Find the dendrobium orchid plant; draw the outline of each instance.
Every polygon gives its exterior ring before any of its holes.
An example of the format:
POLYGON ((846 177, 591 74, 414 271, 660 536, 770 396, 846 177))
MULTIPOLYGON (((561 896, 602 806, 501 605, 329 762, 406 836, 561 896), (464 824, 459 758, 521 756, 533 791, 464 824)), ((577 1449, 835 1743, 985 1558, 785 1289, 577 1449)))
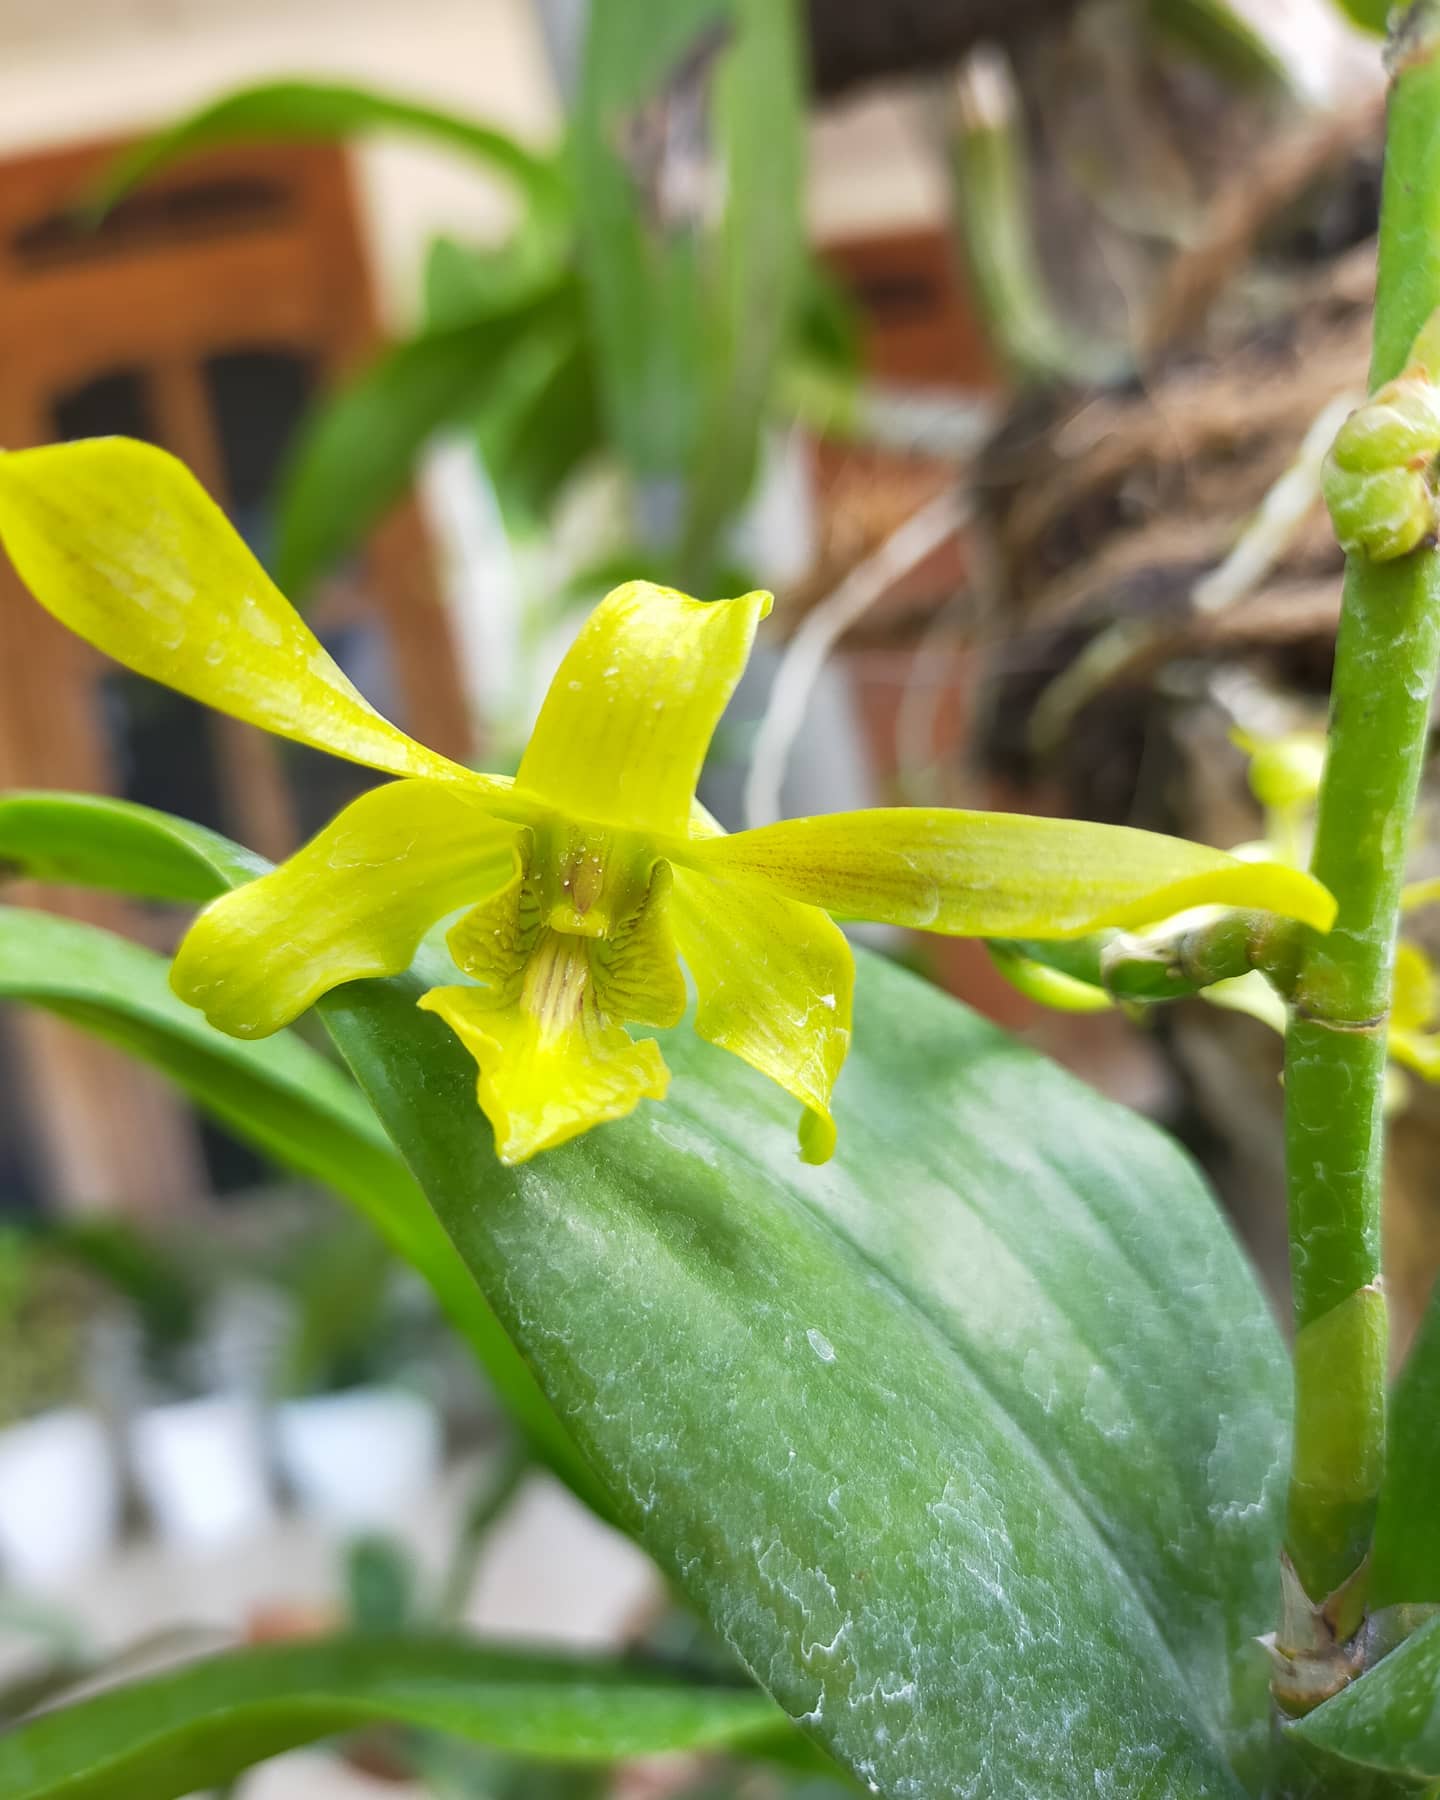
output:
POLYGON ((805 1107, 799 1138, 807 1161, 826 1161, 837 1141, 830 1100, 851 1037, 852 955, 831 914, 956 935, 1040 939, 1150 923, 1200 903, 1259 907, 1327 930, 1334 910, 1328 892, 1302 871, 1127 828, 959 810, 884 809, 795 820, 727 836, 694 799, 706 751, 771 603, 765 592, 707 604, 641 581, 616 588, 592 612, 554 678, 515 778, 476 773, 426 748, 380 716, 349 682, 185 467, 155 447, 109 438, 0 456, 0 539, 36 598, 66 626, 131 669, 254 725, 399 778, 365 793, 281 867, 208 906, 180 945, 172 975, 175 991, 231 1036, 257 1039, 280 1029, 341 983, 403 971, 433 926, 456 913, 447 941, 460 978, 429 990, 419 1003, 445 1021, 478 1063, 478 1095, 503 1161, 515 1164, 665 1094, 669 1077, 659 1046, 625 1026, 674 1027, 687 1009, 683 962, 696 989, 695 1031, 780 1084, 805 1107))

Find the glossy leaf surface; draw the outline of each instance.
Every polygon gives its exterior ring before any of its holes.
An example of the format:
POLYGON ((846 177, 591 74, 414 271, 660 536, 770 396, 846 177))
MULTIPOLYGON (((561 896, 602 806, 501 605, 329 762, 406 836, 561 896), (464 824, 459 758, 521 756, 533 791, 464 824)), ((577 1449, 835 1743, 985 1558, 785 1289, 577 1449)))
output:
POLYGON ((0 1792, 9 1800, 168 1800, 217 1786, 265 1758, 376 1722, 409 1725, 545 1760, 585 1762, 742 1743, 766 1734, 776 1724, 773 1704, 756 1689, 690 1686, 620 1664, 489 1649, 457 1640, 369 1636, 235 1651, 99 1694, 20 1726, 0 1741, 0 1792))

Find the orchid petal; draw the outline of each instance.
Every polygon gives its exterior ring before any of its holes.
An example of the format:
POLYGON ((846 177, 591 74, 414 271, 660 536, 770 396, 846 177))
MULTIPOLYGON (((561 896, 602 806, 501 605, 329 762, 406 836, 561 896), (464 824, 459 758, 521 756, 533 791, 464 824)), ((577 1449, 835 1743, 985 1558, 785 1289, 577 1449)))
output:
POLYGON ((690 839, 683 849, 667 846, 667 856, 716 875, 765 882, 786 897, 842 915, 961 936, 1051 938, 1079 936, 1101 928, 1144 926, 1196 905, 1217 904, 1268 910, 1326 931, 1333 920, 1336 903, 1310 875, 1279 862, 1248 862, 1199 844, 1129 828, 1012 814, 897 808, 796 819, 724 837, 690 839))
POLYGON ((643 581, 614 589, 589 616, 553 680, 519 769, 516 785, 570 816, 682 837, 687 829, 691 800, 713 732, 745 666, 758 622, 770 610, 771 596, 760 592, 706 604, 643 581))
POLYGON ((231 1036, 257 1039, 277 1031, 331 989, 349 980, 398 973, 408 967, 423 935, 441 916, 503 882, 514 865, 516 828, 487 814, 484 794, 463 784, 413 780, 381 785, 350 804, 318 836, 273 872, 220 898, 200 914, 179 948, 170 978, 177 994, 231 1036))
POLYGON ((365 701, 268 577, 220 510, 184 465, 157 447, 113 437, 0 455, 0 540, 35 598, 69 629, 128 668, 265 730, 390 773, 456 779, 468 773, 392 726, 365 701))
POLYGON ((719 878, 688 868, 676 868, 669 911, 677 944, 696 984, 698 1002, 694 1025, 699 1036, 734 1054, 780 1085, 806 1107, 800 1134, 804 1160, 824 1163, 834 1151, 836 1133, 830 1110, 831 1095, 850 1043, 855 961, 844 936, 823 911, 784 898, 757 882, 719 878))
POLYGON ((476 987, 450 986, 431 990, 418 1003, 444 1020, 478 1064, 477 1101, 494 1127, 497 1156, 507 1166, 523 1162, 598 1125, 628 1115, 643 1098, 663 1099, 670 1079, 658 1046, 651 1040, 632 1042, 620 1025, 601 1010, 590 963, 591 941, 544 929, 526 966, 520 997, 497 1007, 494 995, 476 987))

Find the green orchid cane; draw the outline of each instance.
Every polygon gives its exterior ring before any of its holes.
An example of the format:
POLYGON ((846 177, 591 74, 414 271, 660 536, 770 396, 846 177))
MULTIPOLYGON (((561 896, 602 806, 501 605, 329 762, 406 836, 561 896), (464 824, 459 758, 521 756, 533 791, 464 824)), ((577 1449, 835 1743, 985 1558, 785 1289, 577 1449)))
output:
POLYGON ((1348 557, 1331 704, 1330 735, 1311 868, 1340 901, 1334 933, 1307 946, 1297 972, 1286 1045, 1287 1158, 1296 1336, 1296 1440, 1286 1519, 1286 1600, 1276 1645, 1281 1658, 1276 1695, 1291 1711, 1303 1711, 1353 1675, 1366 1610, 1369 1552, 1385 1457, 1387 1308, 1379 1270, 1385 1069, 1409 828, 1427 747, 1440 647, 1440 559, 1434 554, 1440 368, 1440 0, 1419 0, 1394 20, 1370 400, 1340 432, 1326 475, 1326 497, 1348 557))
POLYGON ((850 1041, 853 956, 831 913, 958 935, 1057 938, 1154 920, 1206 901, 1268 909, 1326 930, 1334 910, 1328 893, 1303 872, 1125 828, 996 814, 901 808, 801 819, 727 837, 693 798, 708 745, 771 602, 762 592, 707 604, 643 582, 619 587, 594 610, 555 676, 515 780, 474 773, 424 748, 378 715, 347 680, 185 468, 158 449, 115 438, 0 456, 0 538, 36 598, 72 630, 132 669, 267 730, 402 778, 364 794, 279 869, 207 907, 180 947, 172 977, 177 992, 233 1036, 267 1036, 342 982, 402 971, 433 924, 464 908, 447 941, 463 979, 428 992, 419 1004, 443 1017, 479 1064, 478 1102, 494 1126, 500 1158, 514 1164, 666 1093, 668 1072, 655 1042, 631 1040, 625 1025, 675 1026, 687 1005, 682 958, 698 992, 694 1029, 780 1084, 803 1104, 802 1154, 823 1162, 836 1145, 830 1098, 850 1041))

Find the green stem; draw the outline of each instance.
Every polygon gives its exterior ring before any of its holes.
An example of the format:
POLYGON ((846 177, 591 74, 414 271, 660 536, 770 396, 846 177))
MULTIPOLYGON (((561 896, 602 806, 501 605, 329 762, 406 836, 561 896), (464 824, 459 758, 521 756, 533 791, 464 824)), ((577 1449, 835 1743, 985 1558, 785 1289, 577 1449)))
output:
POLYGON ((995 940, 991 950, 1036 964, 1103 992, 1115 1000, 1147 1005, 1196 995, 1206 988, 1260 969, 1282 993, 1288 994, 1295 979, 1303 928, 1293 922, 1265 912, 1233 911, 1204 924, 1166 933, 1141 936, 1115 930, 1071 940, 995 940))
MULTIPOLYGON (((1346 1603, 1329 1617, 1341 1637, 1358 1622, 1384 1452, 1385 1302, 1379 1285, 1385 1043, 1400 895, 1440 650, 1440 559, 1427 547, 1391 562, 1348 558, 1331 702, 1329 753, 1321 792, 1312 870, 1338 900, 1337 924, 1326 938, 1313 937, 1301 960, 1286 1047, 1288 1197, 1296 1342, 1296 1447, 1286 1522, 1286 1549, 1305 1593, 1317 1607, 1344 1588, 1346 1603)), ((1382 215, 1371 388, 1400 374, 1420 328, 1440 304, 1440 0, 1418 0, 1395 38, 1382 215)))

